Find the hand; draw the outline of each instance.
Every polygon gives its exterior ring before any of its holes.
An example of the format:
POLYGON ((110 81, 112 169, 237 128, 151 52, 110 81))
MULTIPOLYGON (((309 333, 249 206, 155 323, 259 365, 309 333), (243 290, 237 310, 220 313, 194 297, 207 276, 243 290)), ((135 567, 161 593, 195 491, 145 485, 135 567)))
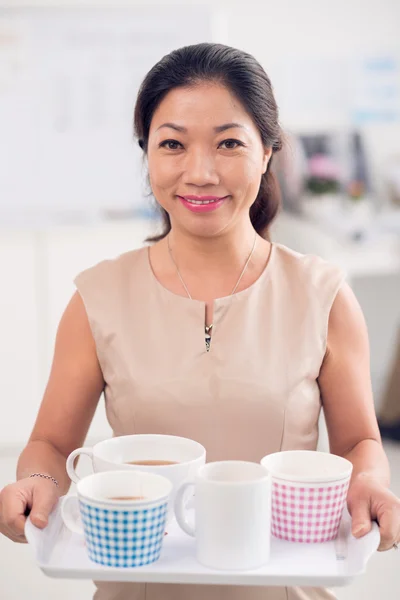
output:
POLYGON ((379 526, 381 539, 378 550, 383 551, 392 549, 394 544, 400 542, 400 500, 378 480, 372 476, 361 474, 354 478, 350 486, 347 499, 347 503, 349 511, 352 517, 352 533, 357 538, 362 537, 371 530, 371 521, 376 520, 379 526))
POLYGON ((48 517, 58 500, 60 494, 58 488, 52 481, 37 477, 33 478, 25 478, 6 486, 0 493, 0 532, 13 541, 21 543, 26 543, 26 539, 24 533, 26 518, 30 511, 31 522, 37 527, 41 529, 45 528, 48 522, 48 517))

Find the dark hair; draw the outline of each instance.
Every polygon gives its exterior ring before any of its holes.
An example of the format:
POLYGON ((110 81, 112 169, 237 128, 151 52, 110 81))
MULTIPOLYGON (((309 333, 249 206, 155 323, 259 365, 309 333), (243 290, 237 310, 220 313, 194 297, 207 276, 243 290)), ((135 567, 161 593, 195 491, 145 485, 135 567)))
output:
MULTIPOLYGON (((260 64, 253 56, 238 49, 215 43, 203 43, 180 48, 163 57, 149 72, 142 83, 138 95, 134 115, 134 132, 143 151, 147 152, 149 132, 152 118, 156 109, 168 92, 177 87, 191 87, 203 82, 215 82, 226 86, 241 102, 252 118, 260 133, 263 145, 274 153, 282 149, 282 134, 278 118, 278 110, 269 78, 260 64)), ((280 202, 279 186, 271 170, 273 153, 266 172, 262 177, 258 194, 250 210, 251 221, 256 231, 261 235, 266 236, 268 227, 277 213, 280 202)), ((165 237, 171 229, 169 214, 161 208, 164 228, 161 234, 148 239, 148 241, 157 241, 165 237)))

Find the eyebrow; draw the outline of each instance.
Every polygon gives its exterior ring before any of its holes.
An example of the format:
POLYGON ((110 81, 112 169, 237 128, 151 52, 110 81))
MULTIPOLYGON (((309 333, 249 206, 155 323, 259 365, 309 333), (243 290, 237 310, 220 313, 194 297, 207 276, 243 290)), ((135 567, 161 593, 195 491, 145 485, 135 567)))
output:
MULTIPOLYGON (((215 133, 220 133, 229 129, 234 128, 238 128, 245 129, 245 126, 235 122, 231 122, 215 127, 214 128, 215 133)), ((158 126, 157 131, 163 128, 170 128, 183 133, 187 133, 187 129, 184 127, 170 122, 162 124, 159 128, 158 126)))

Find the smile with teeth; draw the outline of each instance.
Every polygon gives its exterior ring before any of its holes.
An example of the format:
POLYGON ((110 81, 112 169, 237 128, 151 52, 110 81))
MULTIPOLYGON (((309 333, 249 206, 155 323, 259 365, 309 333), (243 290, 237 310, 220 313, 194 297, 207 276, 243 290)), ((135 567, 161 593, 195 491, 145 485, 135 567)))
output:
POLYGON ((227 197, 204 197, 204 199, 190 196, 182 196, 181 198, 187 202, 194 205, 203 205, 214 204, 221 201, 225 199, 227 197))
POLYGON ((186 201, 192 204, 203 205, 207 204, 211 204, 219 201, 221 199, 207 200, 201 201, 197 200, 193 200, 185 198, 186 201))

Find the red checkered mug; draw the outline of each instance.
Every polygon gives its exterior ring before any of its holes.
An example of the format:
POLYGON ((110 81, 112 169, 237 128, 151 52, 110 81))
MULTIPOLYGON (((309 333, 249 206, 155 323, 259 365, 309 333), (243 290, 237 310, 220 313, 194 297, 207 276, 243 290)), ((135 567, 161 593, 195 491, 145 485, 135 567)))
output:
POLYGON ((345 503, 352 470, 352 463, 344 458, 326 453, 314 451, 287 451, 268 455, 261 460, 261 464, 267 468, 272 477, 272 508, 271 531, 274 536, 280 539, 293 542, 316 543, 326 542, 335 539, 337 535, 343 510, 345 503))

